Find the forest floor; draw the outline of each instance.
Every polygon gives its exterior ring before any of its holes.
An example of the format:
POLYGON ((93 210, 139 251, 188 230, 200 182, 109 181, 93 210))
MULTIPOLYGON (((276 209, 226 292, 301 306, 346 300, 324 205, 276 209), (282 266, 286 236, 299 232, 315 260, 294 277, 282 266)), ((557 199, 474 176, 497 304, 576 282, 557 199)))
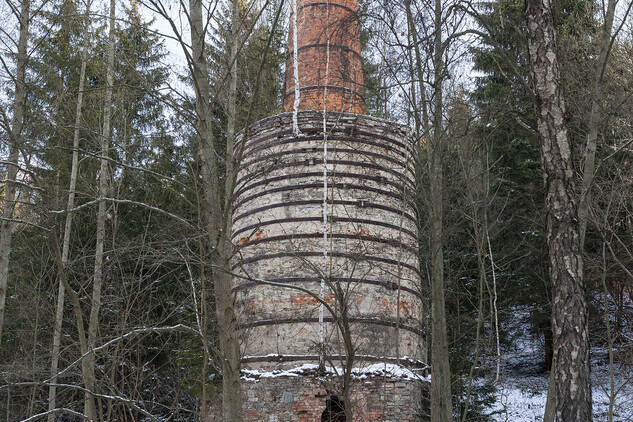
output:
MULTIPOLYGON (((542 420, 546 402, 549 372, 545 370, 543 340, 535 337, 527 321, 527 313, 517 312, 513 330, 516 335, 515 347, 511 350, 507 350, 502 354, 500 382, 497 386, 496 403, 490 412, 495 422, 533 422, 542 420)), ((608 348, 594 346, 591 352, 593 391, 593 405, 594 421, 608 421, 608 415, 611 392, 608 348)), ((613 420, 621 422, 633 422, 633 361, 628 365, 614 363, 614 388, 616 392, 614 401, 613 420)))

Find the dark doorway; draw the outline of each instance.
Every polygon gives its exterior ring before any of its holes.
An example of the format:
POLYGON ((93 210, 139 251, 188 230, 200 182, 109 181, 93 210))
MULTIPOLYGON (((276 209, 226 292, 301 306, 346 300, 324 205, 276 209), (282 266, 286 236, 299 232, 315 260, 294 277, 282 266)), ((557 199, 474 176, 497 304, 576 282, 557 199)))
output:
POLYGON ((340 400, 338 396, 333 396, 326 400, 326 408, 323 413, 321 418, 321 422, 346 422, 345 407, 343 401, 340 400))

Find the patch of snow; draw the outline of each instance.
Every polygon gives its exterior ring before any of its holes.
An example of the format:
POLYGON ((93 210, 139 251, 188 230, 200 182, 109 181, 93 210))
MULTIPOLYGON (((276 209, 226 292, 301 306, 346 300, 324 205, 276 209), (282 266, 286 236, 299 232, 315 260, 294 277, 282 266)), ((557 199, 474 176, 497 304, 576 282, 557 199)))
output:
MULTIPOLYGON (((515 338, 513 348, 502 353, 502 377, 497 385, 496 402, 487 412, 495 422, 527 422, 542 421, 547 397, 548 379, 549 374, 545 369, 543 343, 542 339, 534 338, 533 330, 528 322, 529 311, 517 308, 514 313, 515 317, 508 328, 511 336, 515 338)), ((610 380, 607 349, 603 347, 592 347, 592 358, 593 412, 595 421, 607 421, 609 409, 609 390, 610 380)), ((616 391, 622 387, 615 396, 613 412, 614 416, 613 420, 617 422, 633 422, 633 367, 617 364, 614 367, 614 382, 616 391)))
POLYGON ((381 363, 377 363, 361 368, 355 368, 352 370, 353 376, 359 379, 365 379, 369 377, 376 377, 376 376, 399 379, 416 379, 428 382, 430 382, 430 375, 424 376, 412 370, 401 365, 388 363, 389 364, 381 363))
MULTIPOLYGON (((363 380, 374 377, 384 377, 392 379, 415 379, 427 382, 430 382, 430 376, 426 376, 413 370, 397 364, 385 363, 376 363, 369 366, 352 368, 352 378, 358 380, 363 380)), ((326 366, 324 373, 319 370, 319 366, 315 364, 304 364, 297 367, 284 370, 275 370, 271 371, 259 370, 250 370, 246 369, 242 370, 242 379, 246 381, 256 381, 263 378, 296 377, 309 375, 330 376, 339 376, 343 373, 343 369, 339 367, 326 366)))
MULTIPOLYGON (((542 421, 547 397, 548 378, 546 372, 542 376, 522 377, 511 376, 504 379, 498 386, 496 404, 491 408, 489 413, 495 422, 525 422, 542 421)), ((609 408, 608 377, 608 366, 594 366, 592 375, 593 387, 592 391, 593 397, 593 412, 595 421, 607 421, 609 408)), ((614 421, 621 422, 628 422, 633 421, 633 386, 629 383, 615 396, 614 407, 614 421)), ((621 368, 615 368, 616 376, 616 389, 627 382, 626 371, 621 368)))

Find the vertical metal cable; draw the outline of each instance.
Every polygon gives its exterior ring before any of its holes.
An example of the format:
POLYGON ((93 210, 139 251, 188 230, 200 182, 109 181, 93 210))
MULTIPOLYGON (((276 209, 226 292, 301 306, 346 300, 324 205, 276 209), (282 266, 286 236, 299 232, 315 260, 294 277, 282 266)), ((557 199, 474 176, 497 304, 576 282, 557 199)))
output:
POLYGON ((293 109, 293 132, 295 136, 300 136, 300 131, 298 123, 298 113, 301 93, 300 92, 299 74, 298 43, 297 16, 298 12, 297 7, 297 0, 292 0, 292 13, 293 17, 292 21, 293 31, 293 55, 295 95, 293 109))
MULTIPOLYGON (((328 183, 327 179, 328 175, 328 147, 327 124, 327 95, 329 68, 330 50, 329 15, 329 0, 326 1, 326 34, 327 38, 326 47, 326 60, 325 79, 323 101, 323 186, 324 190, 323 197, 323 255, 324 263, 322 271, 320 297, 325 301, 325 291, 326 279, 328 272, 328 233, 329 229, 328 222, 328 183)), ((321 302, 319 313, 320 335, 320 342, 323 353, 325 347, 324 312, 324 304, 321 302)))

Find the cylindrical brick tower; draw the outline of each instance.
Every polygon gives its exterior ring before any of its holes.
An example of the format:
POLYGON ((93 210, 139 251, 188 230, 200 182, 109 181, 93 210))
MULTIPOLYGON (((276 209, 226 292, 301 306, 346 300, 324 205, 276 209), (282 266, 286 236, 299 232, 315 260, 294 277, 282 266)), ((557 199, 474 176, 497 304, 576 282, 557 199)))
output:
MULTIPOLYGON (((237 329, 241 339, 245 421, 309 422, 353 420, 340 415, 346 394, 352 404, 355 421, 413 421, 420 402, 421 370, 425 367, 426 351, 423 333, 415 201, 414 144, 405 126, 361 114, 363 109, 356 0, 318 1, 297 0, 297 13, 300 102, 295 112, 269 117, 254 124, 237 141, 237 150, 243 151, 233 202, 234 283, 237 329)), ((295 109, 294 48, 291 41, 284 107, 295 109)))
POLYGON ((334 0, 326 1, 296 0, 297 10, 296 29, 298 42, 296 48, 298 67, 298 80, 295 81, 294 11, 290 17, 291 22, 289 34, 289 53, 286 66, 285 80, 284 111, 293 110, 297 86, 300 93, 300 110, 323 110, 325 101, 327 110, 343 112, 364 113, 363 82, 360 37, 356 0, 334 0))

